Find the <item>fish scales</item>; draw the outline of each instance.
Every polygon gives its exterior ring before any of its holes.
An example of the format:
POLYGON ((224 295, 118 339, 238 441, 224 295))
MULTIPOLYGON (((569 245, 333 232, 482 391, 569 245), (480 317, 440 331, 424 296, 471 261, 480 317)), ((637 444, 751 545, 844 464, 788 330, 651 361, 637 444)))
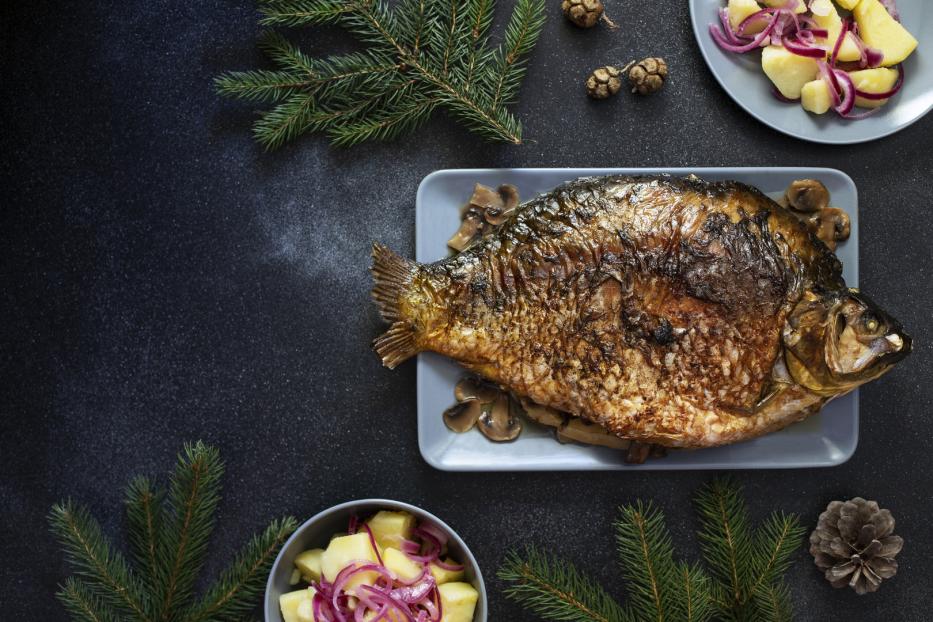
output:
POLYGON ((453 258, 426 265, 412 264, 377 246, 376 264, 390 265, 400 286, 386 293, 378 281, 374 295, 396 332, 376 346, 390 367, 417 352, 429 350, 449 356, 476 373, 538 403, 593 421, 624 438, 684 447, 718 445, 770 432, 817 410, 828 398, 789 379, 783 364, 783 331, 789 316, 806 293, 846 292, 839 261, 793 214, 753 188, 735 182, 709 183, 690 178, 616 176, 576 180, 525 204, 495 232, 453 258))

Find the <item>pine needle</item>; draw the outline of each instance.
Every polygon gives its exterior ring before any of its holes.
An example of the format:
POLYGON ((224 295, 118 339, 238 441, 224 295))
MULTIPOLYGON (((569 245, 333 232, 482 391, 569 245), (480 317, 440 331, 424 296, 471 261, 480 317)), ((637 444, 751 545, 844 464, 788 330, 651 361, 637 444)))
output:
POLYGON ((250 614, 262 592, 268 571, 281 545, 297 525, 291 516, 271 523, 262 534, 254 536, 200 601, 192 605, 193 589, 207 546, 219 497, 219 479, 224 469, 216 449, 199 442, 185 447, 172 476, 167 492, 148 478, 136 476, 126 488, 128 534, 135 570, 111 545, 87 510, 68 500, 52 507, 49 518, 52 531, 60 542, 77 575, 66 579, 57 595, 73 620, 88 622, 132 621, 137 622, 242 620, 250 614))
POLYGON ((506 30, 503 44, 495 48, 488 47, 494 0, 402 0, 394 9, 377 0, 260 0, 261 23, 268 26, 293 27, 337 23, 369 48, 361 53, 312 59, 275 31, 264 34, 259 44, 278 69, 229 72, 214 79, 218 93, 248 101, 274 103, 253 126, 256 139, 268 149, 276 148, 306 132, 325 132, 336 145, 348 146, 369 140, 389 140, 418 129, 438 106, 446 109, 469 129, 490 140, 520 144, 522 125, 505 107, 514 101, 525 72, 524 61, 535 45, 545 19, 544 0, 517 0, 506 30))
POLYGON ((513 584, 505 588, 506 596, 547 620, 578 622, 626 622, 632 620, 602 587, 578 571, 573 565, 549 556, 530 546, 525 549, 523 554, 513 551, 508 554, 502 567, 498 572, 498 577, 513 584))

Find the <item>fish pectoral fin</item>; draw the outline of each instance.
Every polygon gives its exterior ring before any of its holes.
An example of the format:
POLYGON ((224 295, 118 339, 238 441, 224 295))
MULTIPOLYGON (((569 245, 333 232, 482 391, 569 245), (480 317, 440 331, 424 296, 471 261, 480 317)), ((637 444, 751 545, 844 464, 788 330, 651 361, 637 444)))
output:
POLYGON ((421 352, 415 341, 415 330, 410 323, 403 321, 395 321, 388 330, 374 341, 374 348, 381 358, 384 365, 391 370, 409 358, 421 352))

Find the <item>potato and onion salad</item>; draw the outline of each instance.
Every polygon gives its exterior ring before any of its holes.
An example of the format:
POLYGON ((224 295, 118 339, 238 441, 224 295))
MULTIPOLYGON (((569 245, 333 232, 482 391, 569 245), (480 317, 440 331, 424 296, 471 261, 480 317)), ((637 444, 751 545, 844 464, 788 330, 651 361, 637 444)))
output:
POLYGON ((307 587, 280 595, 280 608, 284 622, 472 622, 478 597, 478 591, 464 579, 464 567, 446 555, 447 535, 435 525, 425 522, 418 524, 414 516, 404 511, 379 511, 363 523, 352 517, 346 533, 334 535, 325 549, 313 549, 302 552, 295 558, 291 584, 308 583, 307 587))
POLYGON ((861 119, 874 113, 899 91, 904 81, 903 61, 916 49, 918 42, 901 23, 894 0, 728 0, 728 4, 720 10, 720 24, 710 25, 710 34, 720 47, 730 52, 745 53, 760 49, 762 70, 772 83, 775 96, 784 102, 799 102, 809 113, 822 114, 832 110, 846 119, 861 119))

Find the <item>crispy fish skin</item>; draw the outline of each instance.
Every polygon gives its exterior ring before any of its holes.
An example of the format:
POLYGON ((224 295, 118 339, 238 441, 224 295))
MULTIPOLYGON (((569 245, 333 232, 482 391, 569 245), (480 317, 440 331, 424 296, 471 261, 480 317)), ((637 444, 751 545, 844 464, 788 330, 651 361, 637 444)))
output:
POLYGON ((677 447, 701 447, 725 444, 765 434, 808 416, 834 395, 848 391, 858 383, 816 391, 795 381, 783 361, 783 337, 790 314, 803 299, 819 301, 847 295, 839 261, 796 217, 757 190, 735 182, 715 183, 667 177, 605 177, 579 179, 525 204, 496 233, 450 259, 427 265, 411 264, 378 245, 374 250, 375 298, 392 327, 375 345, 389 368, 420 351, 430 350, 449 356, 482 376, 534 401, 598 423, 623 438, 677 447))

